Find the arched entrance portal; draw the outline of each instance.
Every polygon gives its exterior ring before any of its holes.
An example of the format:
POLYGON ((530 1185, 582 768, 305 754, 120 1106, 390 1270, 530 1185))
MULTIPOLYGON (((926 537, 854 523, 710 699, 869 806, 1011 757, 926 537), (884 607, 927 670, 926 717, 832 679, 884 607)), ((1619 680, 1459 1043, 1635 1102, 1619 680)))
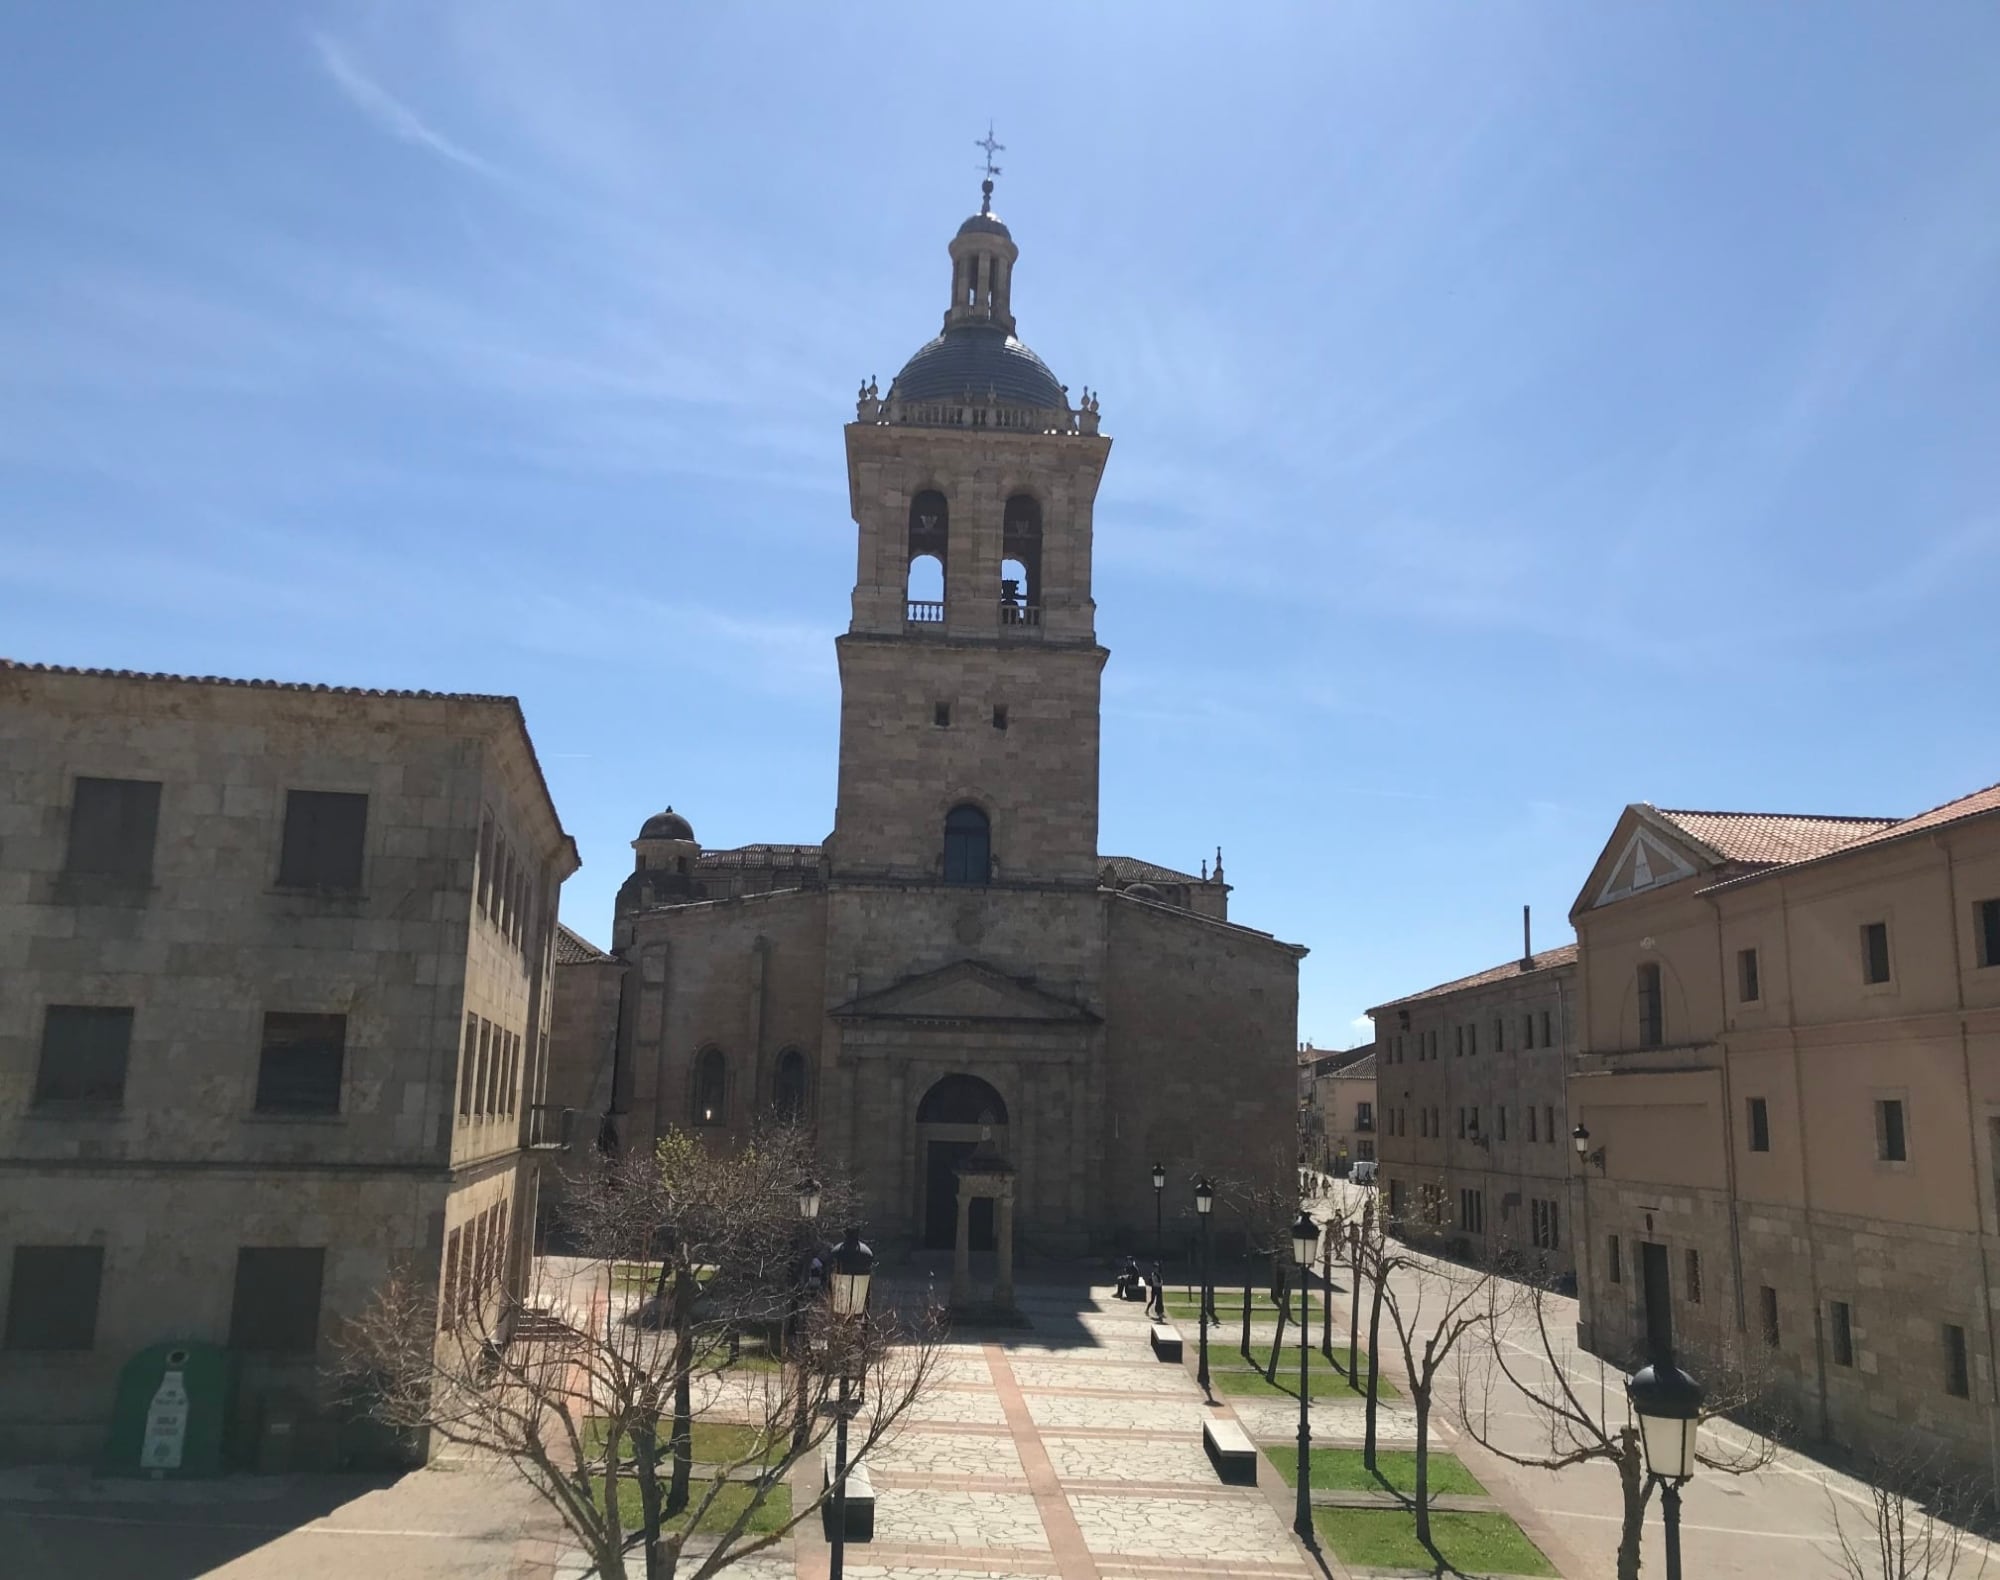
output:
MULTIPOLYGON (((938 1080, 921 1098, 916 1117, 918 1152, 922 1165, 918 1210, 923 1227, 923 1244, 930 1249, 951 1249, 955 1242, 958 1186, 956 1166, 985 1139, 1003 1155, 1008 1149, 1008 1112, 1004 1100, 990 1084, 972 1075, 955 1073, 938 1080)), ((971 1201, 969 1227, 971 1250, 992 1250, 995 1246, 995 1203, 982 1196, 971 1201)))

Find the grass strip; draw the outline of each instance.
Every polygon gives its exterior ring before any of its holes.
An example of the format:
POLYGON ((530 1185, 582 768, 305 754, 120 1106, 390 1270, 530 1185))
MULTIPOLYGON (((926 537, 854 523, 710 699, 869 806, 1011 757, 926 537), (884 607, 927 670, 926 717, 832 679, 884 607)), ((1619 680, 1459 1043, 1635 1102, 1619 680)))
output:
POLYGON ((1432 1573, 1440 1569, 1468 1575, 1507 1575, 1552 1576, 1557 1572, 1511 1518, 1501 1513, 1434 1512, 1430 1517, 1434 1552, 1417 1541, 1413 1513, 1399 1509, 1315 1507, 1314 1522, 1323 1542, 1348 1566, 1409 1569, 1432 1573))

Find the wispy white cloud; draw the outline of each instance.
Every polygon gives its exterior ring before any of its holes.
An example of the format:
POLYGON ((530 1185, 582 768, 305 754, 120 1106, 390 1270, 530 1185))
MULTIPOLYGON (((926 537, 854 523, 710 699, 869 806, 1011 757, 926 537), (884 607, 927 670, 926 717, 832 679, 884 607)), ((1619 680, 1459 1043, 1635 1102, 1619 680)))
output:
POLYGON ((393 137, 426 150, 439 158, 490 179, 501 179, 503 174, 494 164, 435 129, 411 107, 367 74, 335 39, 316 30, 309 35, 316 54, 327 75, 346 98, 381 130, 393 137))

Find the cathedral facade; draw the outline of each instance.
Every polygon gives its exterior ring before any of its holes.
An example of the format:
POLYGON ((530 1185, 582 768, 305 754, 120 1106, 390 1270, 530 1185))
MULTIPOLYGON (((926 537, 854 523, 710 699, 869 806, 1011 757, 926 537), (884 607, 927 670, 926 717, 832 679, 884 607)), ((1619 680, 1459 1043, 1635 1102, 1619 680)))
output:
POLYGON ((616 904, 612 952, 623 964, 617 1022, 600 1087, 603 1144, 631 1148, 677 1126, 737 1143, 773 1117, 807 1122, 858 1180, 877 1244, 980 1247, 1008 1228, 1023 1254, 1069 1255, 1152 1240, 1155 1161, 1167 1167, 1169 1220, 1184 1214, 1195 1173, 1263 1182, 1288 1174, 1297 1150, 1293 1071, 1300 948, 1230 921, 1221 855, 1196 874, 1099 852, 1100 646, 1092 590, 1093 507, 1111 446, 1088 391, 1078 403, 1016 335, 1010 297, 1018 248, 990 207, 990 198, 950 241, 951 293, 941 332, 908 360, 887 391, 865 384, 844 438, 858 557, 850 627, 835 640, 842 689, 835 830, 823 844, 704 849, 687 817, 670 809, 646 820, 616 904), (1004 1205, 985 1193, 959 1207, 968 1158, 1006 1184, 1004 1205))

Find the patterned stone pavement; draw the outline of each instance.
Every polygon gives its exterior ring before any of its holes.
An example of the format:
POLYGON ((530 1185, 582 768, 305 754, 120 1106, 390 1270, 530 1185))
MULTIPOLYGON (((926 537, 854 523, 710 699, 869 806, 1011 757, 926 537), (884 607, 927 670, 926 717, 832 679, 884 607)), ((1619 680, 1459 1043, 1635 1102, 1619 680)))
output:
MULTIPOLYGON (((1087 1295, 1035 1290, 1022 1303, 1035 1327, 991 1339, 964 1337, 948 1345, 930 1395, 870 1463, 878 1500, 874 1541, 848 1547, 846 1573, 855 1580, 1199 1580, 1223 1575, 1305 1580, 1322 1573, 1289 1530, 1289 1494, 1265 1465, 1261 1487, 1223 1486, 1203 1451, 1200 1428, 1206 1414, 1232 1415, 1260 1442, 1290 1441, 1297 1411, 1289 1399, 1220 1398, 1217 1408, 1206 1405, 1188 1367, 1153 1361, 1141 1308, 1113 1300, 1107 1288, 1087 1295)), ((823 1580, 830 1556, 814 1519, 803 1524, 777 1556, 731 1571, 752 1580, 823 1580)), ((1313 1403, 1314 1436, 1321 1442, 1359 1440, 1360 1404, 1337 1397, 1313 1403)), ((1407 1407, 1387 1406, 1381 1435, 1392 1444, 1410 1435, 1407 1407)), ((1217 1357, 1234 1360, 1234 1331, 1216 1338, 1217 1357)), ((1189 1358, 1194 1354, 1193 1323, 1182 1320, 1189 1358)))

